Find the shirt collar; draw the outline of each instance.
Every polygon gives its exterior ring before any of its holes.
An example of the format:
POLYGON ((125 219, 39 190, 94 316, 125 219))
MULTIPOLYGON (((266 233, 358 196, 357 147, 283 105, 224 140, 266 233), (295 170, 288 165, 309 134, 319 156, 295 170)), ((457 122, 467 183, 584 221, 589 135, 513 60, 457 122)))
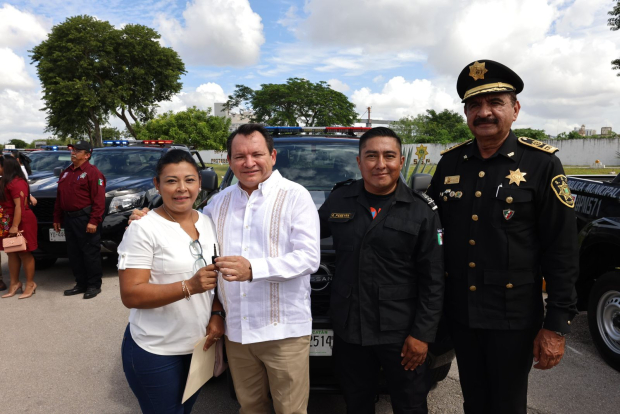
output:
MULTIPOLYGON (((281 175, 278 170, 273 170, 270 176, 263 182, 259 183, 258 187, 256 191, 260 191, 266 197, 272 189, 278 186, 278 184, 283 177, 281 175)), ((241 186, 238 181, 237 187, 242 194, 248 194, 241 186)))
MULTIPOLYGON (((518 148, 517 143, 517 137, 511 129, 508 136, 501 146, 490 158, 494 158, 498 156, 502 156, 516 163, 515 157, 518 148)), ((477 143, 475 138, 471 143, 466 145, 462 155, 467 158, 474 157, 482 159, 477 143)))
MULTIPOLYGON (((395 200, 399 202, 411 202, 414 200, 412 194, 408 190, 406 183, 401 179, 399 179, 394 195, 395 200)), ((364 188, 363 179, 359 179, 357 182, 349 186, 348 192, 344 194, 345 197, 350 196, 358 196, 364 193, 364 188)))
POLYGON ((71 163, 70 169, 71 167, 73 171, 80 170, 84 171, 87 167, 87 165, 90 165, 88 160, 81 165, 82 166, 76 167, 72 164, 71 163))

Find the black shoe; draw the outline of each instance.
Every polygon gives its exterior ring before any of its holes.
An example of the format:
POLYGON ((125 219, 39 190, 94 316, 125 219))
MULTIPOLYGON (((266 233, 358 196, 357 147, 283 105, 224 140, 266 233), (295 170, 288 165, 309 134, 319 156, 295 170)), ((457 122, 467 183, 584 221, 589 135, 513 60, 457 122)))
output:
POLYGON ((74 288, 67 290, 64 291, 64 296, 70 296, 83 293, 86 292, 86 288, 76 285, 74 288))
POLYGON ((100 288, 96 288, 88 287, 85 292, 83 298, 86 299, 90 299, 96 297, 101 291, 101 289, 100 288))
POLYGON ((7 289, 7 285, 1 280, 0 281, 0 291, 3 291, 7 289))

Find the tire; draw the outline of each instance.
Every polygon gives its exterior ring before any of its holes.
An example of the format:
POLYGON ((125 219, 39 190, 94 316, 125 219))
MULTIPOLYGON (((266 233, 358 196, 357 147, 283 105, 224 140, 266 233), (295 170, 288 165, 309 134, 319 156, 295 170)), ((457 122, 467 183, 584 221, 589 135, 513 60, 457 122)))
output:
POLYGON ((51 267, 56 263, 57 259, 57 258, 53 257, 51 258, 45 257, 47 258, 36 258, 35 256, 35 269, 38 270, 43 270, 47 269, 51 267))
POLYGON ((590 292, 588 310, 588 319, 589 329, 595 345, 604 360, 613 368, 620 371, 620 271, 613 271, 604 274, 598 278, 590 292))
POLYGON ((451 366, 451 362, 449 363, 448 363, 433 369, 430 369, 428 373, 428 378, 431 382, 431 383, 435 384, 445 379, 447 376, 450 370, 451 366))

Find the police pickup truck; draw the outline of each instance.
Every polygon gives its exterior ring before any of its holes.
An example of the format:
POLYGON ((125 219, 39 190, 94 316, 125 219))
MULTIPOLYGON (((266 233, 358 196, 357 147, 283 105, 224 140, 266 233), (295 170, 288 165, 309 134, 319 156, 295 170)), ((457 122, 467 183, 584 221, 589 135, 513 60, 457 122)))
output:
MULTIPOLYGON (((274 136, 274 146, 277 151, 276 163, 273 168, 279 171, 283 177, 302 185, 309 191, 317 209, 322 205, 336 183, 350 179, 360 179, 361 175, 356 160, 359 142, 355 134, 364 132, 371 128, 359 127, 355 128, 321 127, 306 128, 298 127, 268 127, 269 132, 274 136)), ((331 282, 335 274, 335 254, 332 237, 321 239, 321 261, 318 271, 310 276, 311 294, 311 307, 313 322, 310 346, 310 385, 312 392, 322 392, 327 393, 338 392, 338 386, 334 376, 332 357, 333 333, 329 310, 331 282)), ((446 341, 429 345, 429 356, 431 360, 429 381, 436 382, 443 380, 448 374, 454 355, 451 344, 446 341)), ((230 168, 223 177, 219 191, 238 182, 230 168)), ((426 181, 420 186, 425 190, 430 182, 430 175, 426 181)), ((229 377, 229 391, 234 398, 234 390, 229 377)), ((386 391, 385 382, 381 379, 382 392, 386 391)))
POLYGON ((568 183, 575 201, 575 210, 579 235, 580 275, 577 283, 578 303, 579 310, 587 310, 590 331, 595 344, 600 353, 609 365, 620 371, 620 174, 616 176, 595 176, 591 175, 581 176, 568 176, 568 183))
MULTIPOLYGON (((190 151, 186 146, 174 145, 173 141, 165 140, 143 141, 139 145, 131 146, 125 141, 105 141, 108 147, 94 149, 90 161, 94 165, 102 172, 106 179, 105 209, 101 226, 102 254, 115 256, 118 246, 122 239, 131 211, 135 208, 147 207, 157 193, 153 181, 158 160, 169 150, 175 148, 190 151)), ((58 233, 53 230, 53 215, 57 192, 58 177, 66 164, 55 168, 51 175, 34 180, 30 185, 31 194, 38 200, 37 205, 32 209, 38 220, 38 249, 33 252, 37 269, 41 269, 52 266, 58 258, 67 258, 67 249, 64 231, 58 233)), ((198 153, 191 151, 202 170, 201 175, 207 170, 198 153)), ((196 206, 206 201, 208 191, 202 190, 198 196, 196 206)), ((217 186, 216 181, 209 186, 208 179, 203 178, 203 189, 212 190, 217 186)), ((65 161, 66 151, 54 152, 61 161, 65 161)), ((216 180, 215 174, 211 171, 210 178, 216 180)))

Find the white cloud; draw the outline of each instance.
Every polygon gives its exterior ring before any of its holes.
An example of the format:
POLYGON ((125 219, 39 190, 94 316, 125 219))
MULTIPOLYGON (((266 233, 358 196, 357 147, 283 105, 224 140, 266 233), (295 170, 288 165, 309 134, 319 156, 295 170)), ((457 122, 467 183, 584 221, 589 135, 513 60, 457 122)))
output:
POLYGON ((17 138, 29 142, 35 139, 40 139, 48 136, 43 132, 46 126, 45 117, 45 113, 39 110, 45 105, 41 99, 41 93, 33 91, 18 91, 10 89, 0 90, 0 142, 5 142, 13 138, 17 138))
POLYGON ((7 88, 15 89, 28 88, 32 87, 35 85, 34 81, 26 71, 24 58, 16 54, 10 49, 6 47, 0 47, 0 69, 0 90, 7 88))
POLYGON ((45 39, 47 35, 48 30, 51 26, 49 20, 43 18, 26 12, 21 11, 9 4, 4 4, 0 10, 0 47, 16 48, 37 43, 45 39))
POLYGON ((381 75, 379 75, 375 77, 374 76, 373 81, 375 83, 380 83, 384 81, 386 79, 381 75))
POLYGON ((187 3, 187 7, 183 13, 184 20, 183 24, 174 18, 169 18, 165 15, 159 15, 156 23, 166 44, 172 46, 188 64, 196 64, 222 66, 245 66, 257 63, 260 55, 260 48, 265 40, 260 16, 252 11, 248 0, 194 0, 187 3))
POLYGON ((426 79, 408 81, 400 75, 387 81, 380 93, 374 93, 368 88, 362 88, 353 92, 350 99, 356 105, 358 112, 362 113, 368 106, 372 107, 372 118, 397 120, 405 116, 415 116, 423 112, 427 109, 444 110, 442 109, 460 110, 460 105, 452 93, 448 93, 441 87, 426 79))
POLYGON ((349 91, 350 89, 349 85, 337 79, 329 79, 327 83, 329 84, 330 88, 336 91, 343 93, 349 91))
POLYGON ((174 96, 171 101, 161 102, 157 113, 161 113, 172 110, 174 112, 182 111, 190 107, 195 106, 200 109, 213 108, 213 104, 216 102, 224 102, 227 100, 227 96, 220 85, 211 82, 201 85, 194 91, 186 92, 182 92, 174 96))

